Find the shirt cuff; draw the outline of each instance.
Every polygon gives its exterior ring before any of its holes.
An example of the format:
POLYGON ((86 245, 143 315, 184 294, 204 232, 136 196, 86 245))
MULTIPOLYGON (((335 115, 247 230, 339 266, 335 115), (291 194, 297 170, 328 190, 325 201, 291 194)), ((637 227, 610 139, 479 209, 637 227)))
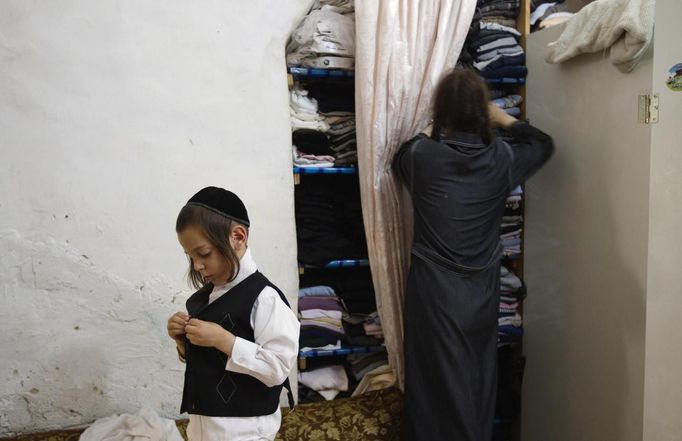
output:
POLYGON ((176 345, 176 349, 178 356, 179 360, 183 363, 187 362, 186 361, 185 357, 182 355, 178 347, 176 345))
POLYGON ((258 348, 257 344, 244 339, 236 336, 231 355, 228 359, 226 366, 226 370, 238 373, 249 374, 252 370, 249 361, 255 359, 258 348))

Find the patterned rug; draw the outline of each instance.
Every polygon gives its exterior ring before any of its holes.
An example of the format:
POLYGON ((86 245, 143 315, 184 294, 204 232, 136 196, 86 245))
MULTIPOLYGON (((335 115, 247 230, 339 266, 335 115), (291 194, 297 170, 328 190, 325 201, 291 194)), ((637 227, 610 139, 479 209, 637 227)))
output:
MULTIPOLYGON (((398 441, 400 432, 403 403, 403 395, 399 390, 392 388, 364 394, 360 396, 344 399, 299 405, 291 412, 284 411, 281 429, 275 441, 398 441)), ((13 438, 2 438, 0 441, 78 441, 83 429, 77 429, 25 435, 13 438)), ((187 420, 180 420, 175 423, 185 440, 187 420)))

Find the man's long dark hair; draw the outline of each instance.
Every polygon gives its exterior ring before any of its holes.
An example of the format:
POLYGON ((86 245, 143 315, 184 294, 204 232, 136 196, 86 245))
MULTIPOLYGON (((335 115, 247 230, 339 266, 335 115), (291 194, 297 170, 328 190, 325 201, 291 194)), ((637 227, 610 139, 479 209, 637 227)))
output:
POLYGON ((440 80, 435 92, 433 103, 433 128, 431 137, 435 140, 439 141, 457 132, 471 133, 480 135, 485 144, 489 144, 492 139, 492 135, 488 110, 488 106, 490 99, 487 86, 481 77, 474 71, 457 69, 448 74, 440 80))

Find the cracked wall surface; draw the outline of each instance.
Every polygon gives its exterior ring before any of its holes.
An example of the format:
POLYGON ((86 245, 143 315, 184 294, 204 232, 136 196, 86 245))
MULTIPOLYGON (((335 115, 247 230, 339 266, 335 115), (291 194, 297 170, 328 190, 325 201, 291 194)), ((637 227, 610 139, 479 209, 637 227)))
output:
POLYGON ((33 240, 23 237, 16 231, 0 231, 0 247, 9 251, 0 257, 1 266, 3 341, 0 347, 2 364, 0 390, 3 411, 0 415, 0 427, 6 432, 39 427, 61 427, 81 424, 99 416, 130 411, 144 405, 170 415, 176 413, 177 389, 182 380, 182 370, 164 336, 165 317, 182 306, 181 297, 173 294, 172 281, 157 277, 143 284, 136 284, 101 269, 67 244, 49 240, 33 240))
POLYGON ((203 185, 229 187, 244 199, 252 220, 250 246, 260 267, 295 303, 297 283, 295 229, 293 219, 293 186, 284 43, 292 27, 311 1, 273 2, 210 2, 197 9, 184 2, 122 1, 103 3, 78 0, 37 3, 10 0, 3 3, 0 21, 0 291, 0 436, 86 424, 114 413, 134 413, 147 406, 166 417, 178 417, 183 371, 165 329, 167 316, 180 309, 191 292, 185 279, 187 263, 174 232, 175 216, 186 200, 203 185))

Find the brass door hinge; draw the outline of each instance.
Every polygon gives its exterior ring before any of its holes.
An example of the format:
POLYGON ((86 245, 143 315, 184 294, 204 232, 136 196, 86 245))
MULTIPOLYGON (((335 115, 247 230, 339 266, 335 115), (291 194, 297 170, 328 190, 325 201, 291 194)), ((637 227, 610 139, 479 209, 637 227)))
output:
POLYGON ((651 95, 647 94, 648 95, 639 95, 638 104, 638 113, 639 123, 646 124, 654 124, 658 122, 659 116, 659 95, 655 94, 651 95))

